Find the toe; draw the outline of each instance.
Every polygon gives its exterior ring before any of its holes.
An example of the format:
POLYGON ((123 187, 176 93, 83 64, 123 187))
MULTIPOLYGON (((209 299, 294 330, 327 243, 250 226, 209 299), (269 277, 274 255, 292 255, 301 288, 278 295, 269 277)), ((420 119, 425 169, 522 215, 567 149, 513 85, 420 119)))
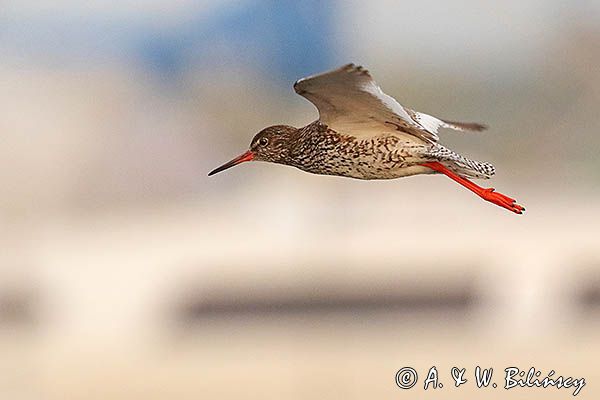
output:
POLYGON ((485 189, 481 195, 482 198, 499 206, 507 209, 513 212, 518 214, 522 214, 526 209, 520 205, 516 203, 516 200, 510 197, 497 192, 496 192, 494 188, 485 189))

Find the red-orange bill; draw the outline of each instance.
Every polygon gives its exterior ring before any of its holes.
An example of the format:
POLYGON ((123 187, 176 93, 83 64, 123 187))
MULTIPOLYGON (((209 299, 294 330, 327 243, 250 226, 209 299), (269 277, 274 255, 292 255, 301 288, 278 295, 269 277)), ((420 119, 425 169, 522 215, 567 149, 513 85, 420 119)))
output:
POLYGON ((244 162, 253 160, 254 156, 254 154, 249 150, 241 155, 226 163, 210 172, 207 176, 211 176, 217 173, 221 172, 225 170, 241 163, 244 162))

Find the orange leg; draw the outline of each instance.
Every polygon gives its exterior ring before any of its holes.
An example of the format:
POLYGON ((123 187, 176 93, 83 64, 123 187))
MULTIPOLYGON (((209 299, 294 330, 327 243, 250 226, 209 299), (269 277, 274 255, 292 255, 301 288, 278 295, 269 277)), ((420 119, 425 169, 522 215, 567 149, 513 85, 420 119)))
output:
POLYGON ((470 190, 482 198, 499 206, 505 208, 518 214, 522 214, 525 210, 525 208, 517 204, 516 200, 495 191, 495 188, 483 188, 465 178, 459 176, 450 170, 442 164, 438 162, 429 162, 420 164, 443 174, 470 190))

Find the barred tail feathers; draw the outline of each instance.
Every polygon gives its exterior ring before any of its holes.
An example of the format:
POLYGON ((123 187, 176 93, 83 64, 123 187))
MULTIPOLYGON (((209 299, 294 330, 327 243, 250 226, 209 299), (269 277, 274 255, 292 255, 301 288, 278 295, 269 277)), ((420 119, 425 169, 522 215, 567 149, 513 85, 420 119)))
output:
POLYGON ((448 168, 462 177, 469 178, 490 179, 495 173, 495 168, 491 163, 472 160, 465 157, 457 153, 438 144, 427 152, 427 156, 441 163, 448 168))

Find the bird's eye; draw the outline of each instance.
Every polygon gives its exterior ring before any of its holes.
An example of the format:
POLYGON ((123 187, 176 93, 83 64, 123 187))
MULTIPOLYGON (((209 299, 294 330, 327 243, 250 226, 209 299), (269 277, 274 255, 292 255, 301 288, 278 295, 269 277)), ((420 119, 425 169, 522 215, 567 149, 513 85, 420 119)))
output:
POLYGON ((259 143, 261 146, 265 146, 268 145, 269 141, 268 138, 264 137, 263 137, 259 139, 259 143))

